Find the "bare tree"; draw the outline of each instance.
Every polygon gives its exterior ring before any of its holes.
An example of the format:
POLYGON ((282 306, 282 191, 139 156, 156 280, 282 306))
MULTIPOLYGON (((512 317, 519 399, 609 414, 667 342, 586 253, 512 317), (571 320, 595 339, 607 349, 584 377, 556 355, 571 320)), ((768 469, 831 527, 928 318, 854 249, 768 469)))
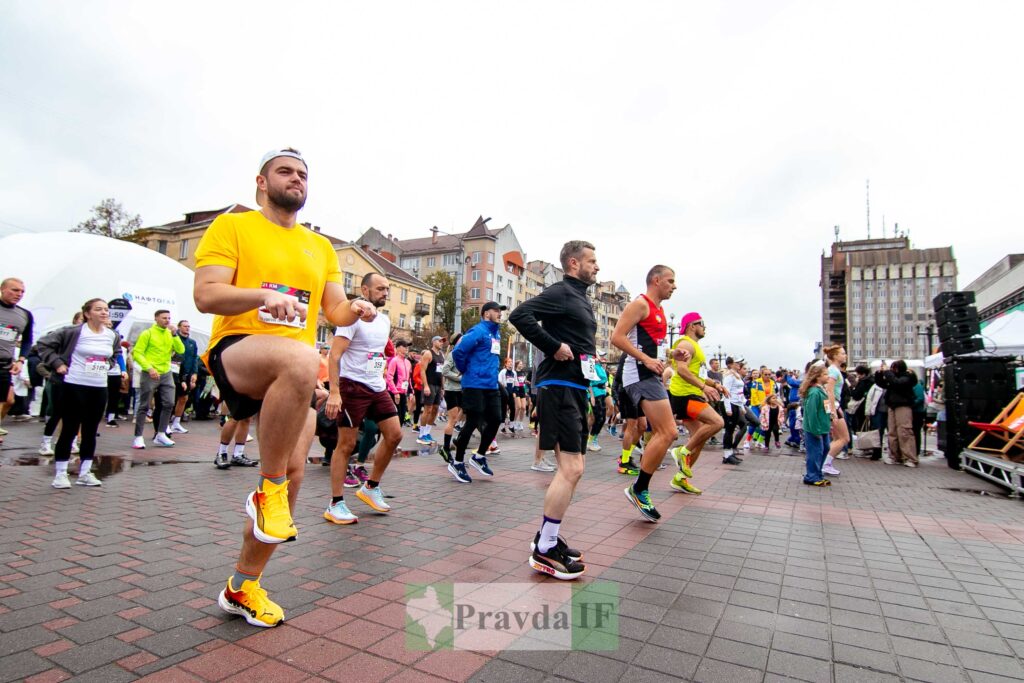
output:
POLYGON ((99 235, 132 242, 138 242, 138 232, 142 222, 141 216, 137 214, 133 215, 129 214, 119 202, 112 198, 108 198, 103 200, 92 209, 92 217, 78 224, 72 231, 99 235))

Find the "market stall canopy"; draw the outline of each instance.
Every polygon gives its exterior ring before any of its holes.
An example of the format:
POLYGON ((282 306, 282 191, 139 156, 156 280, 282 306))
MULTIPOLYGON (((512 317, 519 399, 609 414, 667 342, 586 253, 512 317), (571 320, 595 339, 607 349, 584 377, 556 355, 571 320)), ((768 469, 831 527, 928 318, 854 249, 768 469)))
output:
POLYGON ((17 277, 25 282, 26 292, 20 304, 31 311, 35 319, 35 339, 56 328, 70 324, 75 312, 90 298, 126 299, 132 307, 117 329, 132 342, 143 330, 152 325, 155 310, 170 309, 173 323, 183 319, 191 322, 191 335, 203 352, 208 344, 214 316, 200 313, 196 308, 192 296, 194 274, 189 268, 162 254, 133 243, 85 233, 19 233, 0 239, 0 278, 17 277))
MULTIPOLYGON (((1024 355, 1024 311, 1015 310, 988 322, 981 332, 985 347, 983 351, 966 355, 973 356, 995 355, 1004 356, 1019 356, 1024 355)), ((939 367, 943 361, 943 354, 939 353, 927 357, 925 363, 928 368, 939 367)))

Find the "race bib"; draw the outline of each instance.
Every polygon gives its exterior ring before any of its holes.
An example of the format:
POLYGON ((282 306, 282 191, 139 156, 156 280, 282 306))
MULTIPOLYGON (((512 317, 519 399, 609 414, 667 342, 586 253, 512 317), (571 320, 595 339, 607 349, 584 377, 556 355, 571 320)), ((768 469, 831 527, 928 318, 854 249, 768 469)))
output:
POLYGON ((591 381, 595 381, 600 380, 596 370, 596 357, 583 354, 581 354, 580 359, 581 367, 584 378, 591 381))
POLYGON ((85 358, 84 366, 85 374, 92 376, 106 376, 109 368, 109 363, 106 357, 98 356, 89 356, 85 358))
POLYGON ((0 341, 15 342, 18 336, 18 330, 13 327, 2 326, 0 329, 0 341))
POLYGON ((176 374, 180 374, 181 366, 180 362, 170 362, 170 372, 176 374))
POLYGON ((383 353, 367 353, 367 359, 366 370, 368 374, 376 375, 384 372, 386 361, 385 357, 383 353))
MULTIPOLYGON (((272 290, 294 297, 301 304, 308 306, 310 299, 310 292, 279 284, 263 282, 260 288, 272 290)), ((262 323, 288 326, 300 329, 305 329, 306 322, 297 317, 292 321, 276 318, 263 308, 258 309, 258 318, 262 323)))
POLYGON ((399 386, 401 392, 405 393, 408 389, 408 382, 406 381, 402 381, 399 386))
POLYGON ((500 354, 500 339, 491 339, 491 354, 500 354))
POLYGON ((667 354, 668 348, 664 345, 656 347, 658 348, 657 359, 663 362, 667 361, 667 354))
POLYGON ((437 363, 436 365, 435 363, 436 372, 440 374, 442 371, 443 364, 441 363, 437 363))

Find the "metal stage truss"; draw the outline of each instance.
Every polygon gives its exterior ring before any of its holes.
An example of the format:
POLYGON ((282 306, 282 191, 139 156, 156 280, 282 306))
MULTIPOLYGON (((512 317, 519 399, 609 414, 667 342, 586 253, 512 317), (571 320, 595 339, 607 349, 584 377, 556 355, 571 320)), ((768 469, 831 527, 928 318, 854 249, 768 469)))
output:
POLYGON ((991 455, 987 455, 965 448, 960 454, 961 468, 966 471, 991 481, 1010 490, 1010 497, 1017 498, 1024 497, 1024 464, 1019 464, 991 455))

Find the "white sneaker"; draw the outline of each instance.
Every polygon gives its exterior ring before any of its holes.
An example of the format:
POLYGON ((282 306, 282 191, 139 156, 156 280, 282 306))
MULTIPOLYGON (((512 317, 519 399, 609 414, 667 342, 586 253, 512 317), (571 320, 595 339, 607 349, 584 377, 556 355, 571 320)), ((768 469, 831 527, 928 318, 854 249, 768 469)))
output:
POLYGON ((66 472, 56 474, 51 486, 56 489, 70 489, 71 485, 68 476, 66 472))
POLYGON ((745 441, 743 447, 743 449, 749 451, 751 448, 750 443, 749 441, 745 441))
POLYGON ((79 443, 77 439, 77 438, 72 442, 70 453, 73 454, 79 454, 80 450, 79 443))
POLYGON ((172 424, 169 430, 170 433, 179 434, 186 434, 190 431, 185 428, 179 424, 172 424))
POLYGON ((839 470, 831 466, 824 466, 821 471, 825 474, 833 476, 838 476, 841 474, 839 470))
POLYGON ((80 473, 75 483, 79 486, 97 487, 102 486, 102 482, 90 471, 83 472, 85 473, 80 473))
POLYGON ((144 437, 140 436, 136 436, 133 441, 132 446, 133 449, 145 449, 146 447, 144 440, 144 437))
POLYGON ((848 456, 845 452, 841 452, 835 456, 835 459, 845 460, 849 459, 849 454, 848 456))
POLYGON ((175 445, 175 442, 170 439, 166 434, 158 434, 154 439, 154 443, 159 446, 164 447, 171 447, 175 445))
POLYGON ((531 465, 530 469, 534 471, 545 472, 551 472, 555 471, 553 467, 545 461, 541 460, 540 462, 535 464, 531 465))
POLYGON ((51 456, 55 454, 52 443, 43 441, 38 450, 38 454, 42 456, 51 456))
POLYGON ((917 464, 913 462, 908 461, 904 463, 904 467, 905 466, 909 468, 915 468, 919 466, 917 464))
POLYGON ((254 436, 253 438, 252 434, 247 434, 246 441, 246 443, 249 443, 254 440, 254 436))

